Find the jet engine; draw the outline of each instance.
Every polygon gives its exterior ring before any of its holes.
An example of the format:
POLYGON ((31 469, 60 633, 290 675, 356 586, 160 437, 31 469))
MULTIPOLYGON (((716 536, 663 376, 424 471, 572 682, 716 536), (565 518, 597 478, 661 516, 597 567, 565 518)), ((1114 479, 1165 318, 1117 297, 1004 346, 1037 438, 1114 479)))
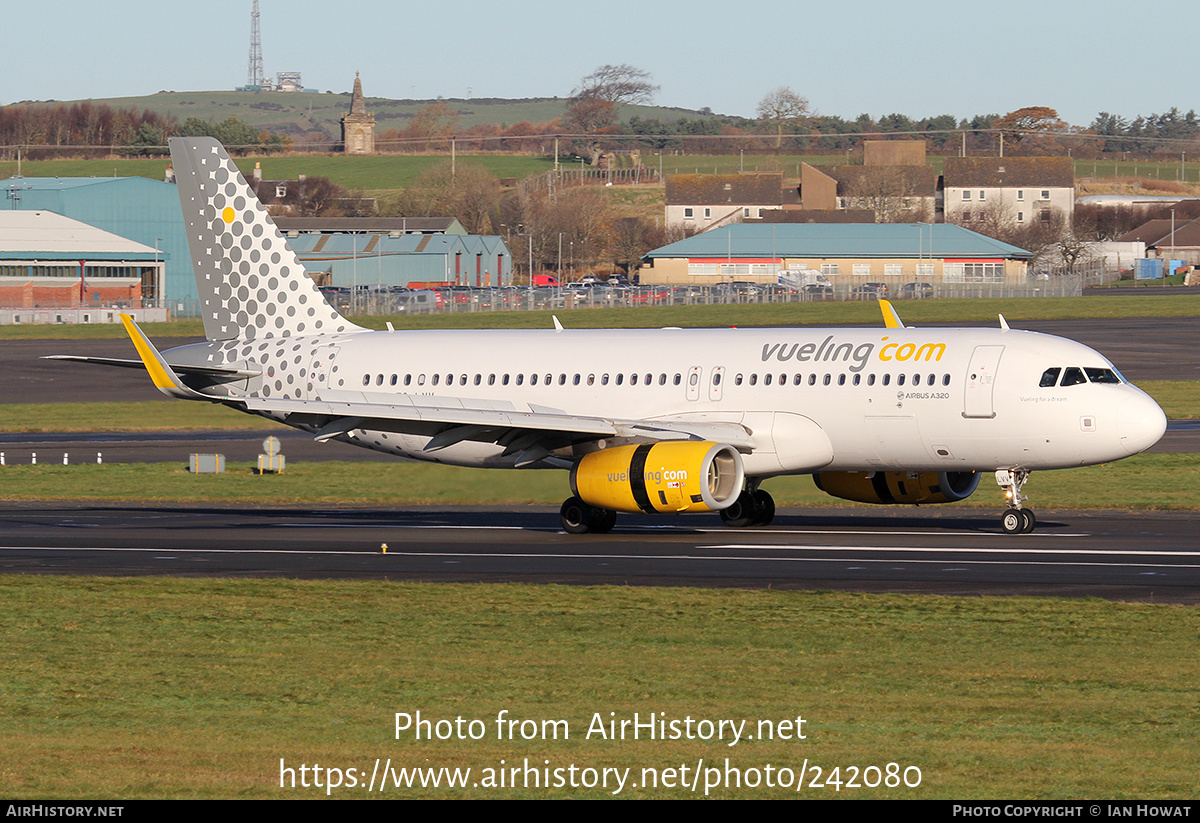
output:
POLYGON ((964 499, 975 491, 979 483, 979 472, 823 472, 812 475, 816 486, 831 496, 860 502, 886 504, 924 504, 954 502, 964 499))
POLYGON ((586 454, 571 470, 570 481, 574 494, 589 505, 608 510, 630 512, 666 512, 711 511, 725 509, 736 501, 743 488, 744 472, 740 454, 732 446, 711 442, 664 441, 655 443, 614 447, 586 454))

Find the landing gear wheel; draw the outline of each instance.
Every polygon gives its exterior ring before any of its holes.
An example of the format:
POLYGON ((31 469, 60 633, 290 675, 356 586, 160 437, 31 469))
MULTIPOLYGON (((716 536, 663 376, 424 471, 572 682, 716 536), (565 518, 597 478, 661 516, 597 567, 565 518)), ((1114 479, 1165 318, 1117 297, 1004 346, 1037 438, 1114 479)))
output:
POLYGON ((766 526, 770 524, 774 517, 776 508, 772 496, 768 493, 760 489, 753 492, 751 496, 756 510, 752 525, 759 526, 766 526))
POLYGON ((719 511, 721 518, 725 525, 739 528, 754 525, 756 509, 753 497, 746 491, 742 491, 732 505, 719 511))
POLYGON ((1004 490, 1009 509, 1002 515, 1001 522, 1002 529, 1008 534, 1031 533, 1036 526, 1036 518, 1031 510, 1021 507, 1021 503, 1028 498, 1020 492, 1029 477, 1029 471, 1017 468, 1008 470, 1002 469, 995 472, 997 484, 1004 490))
POLYGON ((1034 531, 1036 524, 1036 519, 1032 510, 1028 509, 1019 510, 1022 517, 1022 524, 1021 533, 1031 533, 1034 531))
POLYGON ((560 522, 563 529, 569 534, 602 533, 610 532, 616 523, 616 512, 592 506, 586 503, 577 497, 571 497, 565 501, 560 509, 560 522))
POLYGON ((565 501, 560 509, 560 522, 563 530, 569 534, 583 534, 591 531, 592 507, 585 503, 577 497, 571 497, 565 501))
POLYGON ((603 534, 611 532, 616 523, 617 517, 617 511, 594 508, 594 517, 590 527, 591 533, 603 534))

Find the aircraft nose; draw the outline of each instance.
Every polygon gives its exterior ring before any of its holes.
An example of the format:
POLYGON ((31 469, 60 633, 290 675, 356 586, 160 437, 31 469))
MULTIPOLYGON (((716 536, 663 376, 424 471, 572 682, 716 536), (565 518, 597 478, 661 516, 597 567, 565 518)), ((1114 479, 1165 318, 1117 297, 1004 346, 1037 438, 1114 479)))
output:
POLYGON ((1155 401, 1146 394, 1139 392, 1136 396, 1131 396, 1120 402, 1117 411, 1117 428, 1121 446, 1128 454, 1133 455, 1144 451, 1158 442, 1166 431, 1167 421, 1165 414, 1155 401))

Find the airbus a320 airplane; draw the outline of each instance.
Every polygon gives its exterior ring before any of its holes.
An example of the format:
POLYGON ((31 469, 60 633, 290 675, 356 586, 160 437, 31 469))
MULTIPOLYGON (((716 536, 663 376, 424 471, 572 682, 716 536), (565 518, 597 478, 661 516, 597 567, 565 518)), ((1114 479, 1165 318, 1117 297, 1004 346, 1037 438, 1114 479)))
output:
POLYGON ((923 504, 963 500, 977 489, 982 472, 993 472, 1008 501, 1001 528, 1008 533, 1030 532, 1036 523, 1021 491, 1031 471, 1104 463, 1137 454, 1157 442, 1166 429, 1165 414, 1150 397, 1129 383, 1096 351, 1066 339, 1002 327, 995 329, 905 328, 885 303, 886 329, 756 329, 562 330, 454 331, 369 331, 346 320, 328 305, 220 144, 210 138, 175 138, 171 150, 208 342, 159 352, 128 317, 123 318, 141 360, 69 359, 146 367, 159 390, 173 397, 218 403, 308 431, 319 441, 335 440, 412 459, 464 466, 568 469, 572 493, 560 510, 562 529, 572 534, 610 531, 619 512, 718 512, 730 526, 767 525, 775 504, 759 484, 775 475, 812 474, 819 488, 836 497, 873 503, 923 504))

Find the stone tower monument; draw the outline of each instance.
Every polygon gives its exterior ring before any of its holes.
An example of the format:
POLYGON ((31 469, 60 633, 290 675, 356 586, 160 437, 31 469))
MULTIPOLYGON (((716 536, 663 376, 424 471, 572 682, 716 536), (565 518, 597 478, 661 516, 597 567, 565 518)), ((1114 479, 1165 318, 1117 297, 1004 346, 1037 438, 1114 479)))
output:
POLYGON ((353 90, 351 111, 341 119, 343 151, 347 154, 373 154, 375 150, 374 142, 375 130, 375 116, 366 112, 361 82, 357 72, 353 90))

